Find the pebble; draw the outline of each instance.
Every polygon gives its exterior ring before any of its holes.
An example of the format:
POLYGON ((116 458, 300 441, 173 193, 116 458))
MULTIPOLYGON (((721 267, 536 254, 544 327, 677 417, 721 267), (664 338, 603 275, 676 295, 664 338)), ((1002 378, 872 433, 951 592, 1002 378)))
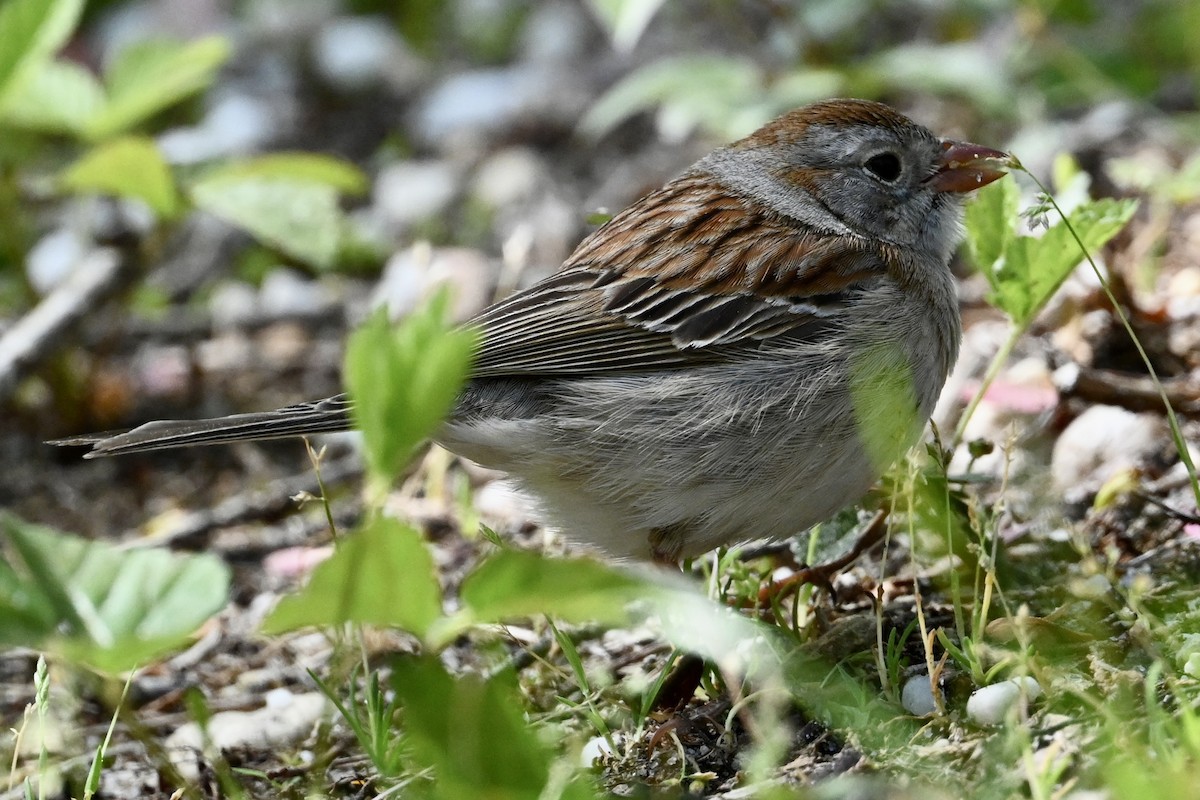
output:
POLYGON ((937 706, 928 674, 916 674, 908 678, 904 684, 901 697, 901 704, 906 711, 914 716, 923 717, 931 715, 936 712, 937 706))
POLYGON ((494 283, 494 270, 491 261, 479 251, 468 248, 431 248, 427 243, 420 243, 394 254, 385 265, 383 274, 373 293, 371 300, 371 307, 387 306, 391 318, 398 319, 412 312, 443 286, 449 286, 452 293, 451 318, 458 323, 467 320, 490 302, 494 283))
MULTIPOLYGON (((213 714, 207 724, 208 745, 216 752, 244 747, 259 750, 272 751, 305 738, 329 708, 327 697, 318 692, 295 694, 287 689, 277 689, 267 693, 265 707, 251 711, 226 711, 213 714)), ((172 763, 187 780, 196 781, 199 777, 200 754, 205 750, 205 733, 197 722, 188 722, 176 729, 166 740, 165 748, 172 763)))
POLYGON ((1114 406, 1095 405, 1090 407, 1068 425, 1056 441, 1051 458, 1051 472, 1056 485, 1064 490, 1080 487, 1095 489, 1119 472, 1134 468, 1158 451, 1167 434, 1163 420, 1156 414, 1139 414, 1114 406))
POLYGON ((457 170, 448 162, 437 160, 396 162, 383 168, 378 175, 373 192, 373 204, 383 220, 402 228, 432 217, 446 209, 459 191, 460 182, 457 170))
POLYGON ((997 725, 1004 721, 1011 708, 1023 698, 1027 700, 1036 700, 1042 695, 1043 691, 1040 685, 1033 677, 1025 676, 1003 681, 979 688, 968 699, 966 710, 968 717, 978 724, 988 726, 997 725))
POLYGON ((274 114, 265 102, 246 94, 231 92, 217 98, 198 126, 174 128, 158 136, 157 143, 163 156, 169 163, 178 165, 199 163, 232 156, 248 154, 262 148, 274 138, 278 127, 274 114))
POLYGON ((614 753, 612 747, 606 738, 602 736, 595 736, 586 743, 581 750, 580 755, 580 764, 585 769, 589 769, 599 760, 614 753))
POLYGON ((259 290, 259 308, 269 316, 289 317, 313 314, 332 307, 336 304, 336 300, 323 282, 311 280, 292 269, 280 268, 272 271, 266 275, 259 290))
POLYGON ((502 150, 489 157, 478 169, 473 179, 471 193, 492 208, 501 208, 532 200, 545 176, 545 167, 532 149, 521 147, 510 147, 502 150))
POLYGON ((37 293, 44 295, 63 282, 83 259, 87 251, 86 244, 73 229, 59 228, 48 233, 35 243, 26 256, 26 274, 30 284, 37 293))
POLYGON ((393 24, 384 17, 340 17, 321 27, 312 44, 312 56, 316 72, 331 86, 345 92, 359 91, 383 84, 401 90, 412 88, 422 75, 424 68, 399 37, 393 24))

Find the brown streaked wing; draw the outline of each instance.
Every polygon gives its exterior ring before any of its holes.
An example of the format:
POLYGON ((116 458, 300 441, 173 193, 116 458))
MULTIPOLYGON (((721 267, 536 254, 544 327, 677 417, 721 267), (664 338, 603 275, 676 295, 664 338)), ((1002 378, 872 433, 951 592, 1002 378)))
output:
POLYGON ((718 362, 742 355, 777 337, 817 338, 838 322, 838 312, 856 292, 885 277, 884 257, 864 240, 819 234, 741 199, 717 190, 706 176, 687 175, 645 197, 585 240, 558 273, 488 309, 471 322, 485 332, 473 374, 478 378, 508 375, 636 372, 718 362))

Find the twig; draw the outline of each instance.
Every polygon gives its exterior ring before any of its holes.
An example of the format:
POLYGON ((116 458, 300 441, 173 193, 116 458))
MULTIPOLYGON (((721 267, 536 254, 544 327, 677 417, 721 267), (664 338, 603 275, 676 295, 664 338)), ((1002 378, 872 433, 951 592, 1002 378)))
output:
MULTIPOLYGON (((141 547, 168 545, 186 548, 204 546, 204 538, 213 531, 230 526, 279 516, 296 507, 295 495, 303 493, 316 495, 321 491, 316 476, 310 471, 302 475, 276 480, 262 490, 240 494, 221 502, 211 509, 188 512, 177 524, 150 536, 140 536, 130 542, 131 546, 141 547)), ((362 474, 362 460, 355 454, 330 463, 323 467, 321 479, 327 487, 353 480, 362 474)))
POLYGON ((133 276, 135 260, 128 251, 114 248, 100 248, 88 255, 67 280, 56 288, 0 337, 0 404, 8 399, 22 380, 39 364, 63 346, 68 331, 106 299, 122 291, 133 276))
POLYGON ((1066 396, 1080 398, 1092 402, 1122 407, 1132 411, 1148 411, 1161 412, 1163 408, 1163 393, 1178 412, 1185 414, 1200 414, 1200 383, 1189 377, 1161 380, 1162 394, 1151 377, 1101 369, 1088 368, 1073 364, 1069 364, 1055 372, 1054 381, 1059 391, 1066 396))

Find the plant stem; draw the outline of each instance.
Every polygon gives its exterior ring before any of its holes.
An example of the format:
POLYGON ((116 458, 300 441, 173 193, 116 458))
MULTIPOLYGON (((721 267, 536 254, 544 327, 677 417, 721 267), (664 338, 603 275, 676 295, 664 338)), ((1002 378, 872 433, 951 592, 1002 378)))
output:
POLYGON ((1018 326, 1014 324, 1008 338, 1001 346, 993 358, 977 390, 960 418, 950 445, 951 450, 956 449, 961 442, 967 425, 991 385, 1008 359, 1020 338, 1026 331, 1026 326, 1018 326))

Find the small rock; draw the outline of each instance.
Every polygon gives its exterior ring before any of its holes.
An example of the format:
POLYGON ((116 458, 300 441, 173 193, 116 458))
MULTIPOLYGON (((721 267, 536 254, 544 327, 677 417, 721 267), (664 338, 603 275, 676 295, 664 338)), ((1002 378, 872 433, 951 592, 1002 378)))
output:
POLYGON ((1051 461, 1051 471, 1056 485, 1064 490, 1080 487, 1094 489, 1119 472, 1136 467, 1144 460, 1157 452, 1166 433, 1164 422, 1155 414, 1137 414, 1119 407, 1098 405, 1091 407, 1069 424, 1055 443, 1051 461))
POLYGON ((386 306, 392 318, 400 318, 412 312, 443 286, 449 286, 452 294, 451 318, 459 322, 467 320, 490 302, 494 283, 494 270, 488 258, 478 251, 467 248, 431 248, 428 244, 420 243, 408 249, 397 253, 389 259, 371 300, 371 307, 386 306))
POLYGON ((459 191, 459 178, 456 169, 444 161, 429 160, 400 162, 389 165, 380 171, 374 189, 373 203, 382 217, 394 225, 405 227, 434 216, 446 208, 459 191))
POLYGON ((83 259, 86 253, 86 243, 70 228, 60 228, 50 232, 37 241, 26 256, 26 275, 32 287, 40 294, 44 295, 63 282, 83 259))
POLYGON ((258 294, 254 287, 241 281, 222 281, 214 289, 209 299, 208 306, 213 319, 214 326, 219 329, 228 329, 236 327, 243 322, 253 318, 258 314, 259 308, 258 294))
POLYGON ((969 717, 978 724, 990 726, 1003 722, 1010 710, 1015 704, 1023 699, 1029 701, 1038 699, 1043 693, 1040 685, 1032 676, 1023 677, 1007 680, 977 689, 968 700, 966 709, 969 717))
MULTIPOLYGON (((266 707, 252 711, 226 711, 213 714, 208 723, 207 730, 210 746, 217 751, 230 750, 241 747, 271 750, 296 742, 308 735, 327 710, 328 699, 318 691, 296 695, 286 689, 279 689, 268 693, 266 707)), ((166 750, 171 761, 185 778, 195 781, 199 776, 199 762, 205 739, 198 723, 190 722, 181 726, 166 739, 166 750)))
POLYGON ((905 682, 902 690, 901 701, 903 708, 911 714, 920 717, 928 716, 936 712, 937 706, 928 674, 918 674, 909 677, 905 682))
POLYGON ((520 45, 523 60, 561 64, 568 63, 584 55, 596 26, 586 15, 581 4, 573 3, 552 2, 535 4, 529 15, 522 32, 520 45))
POLYGON ((534 151, 521 147, 513 147, 499 151, 487 159, 479 168, 474 177, 472 193, 490 207, 500 208, 532 199, 545 174, 544 166, 534 151))
POLYGON ((164 158, 171 164, 192 164, 235 155, 243 155, 257 150, 274 138, 277 126, 274 114, 265 102, 249 95, 238 93, 228 93, 216 100, 198 126, 172 129, 159 136, 157 142, 164 158))
POLYGON ((312 314, 331 307, 335 303, 325 283, 308 279, 294 270, 282 268, 270 271, 264 279, 258 294, 260 311, 272 316, 288 317, 312 314))
POLYGON ((613 750, 607 739, 601 736, 596 736, 589 740, 582 748, 580 754, 580 763, 583 768, 589 769, 599 760, 612 754, 613 750))
POLYGON ((341 17, 322 27, 312 42, 312 55, 316 71, 333 87, 350 92, 366 89, 379 84, 386 84, 399 89, 409 88, 418 80, 423 70, 417 59, 408 51, 393 25, 382 17, 364 17, 341 17))

